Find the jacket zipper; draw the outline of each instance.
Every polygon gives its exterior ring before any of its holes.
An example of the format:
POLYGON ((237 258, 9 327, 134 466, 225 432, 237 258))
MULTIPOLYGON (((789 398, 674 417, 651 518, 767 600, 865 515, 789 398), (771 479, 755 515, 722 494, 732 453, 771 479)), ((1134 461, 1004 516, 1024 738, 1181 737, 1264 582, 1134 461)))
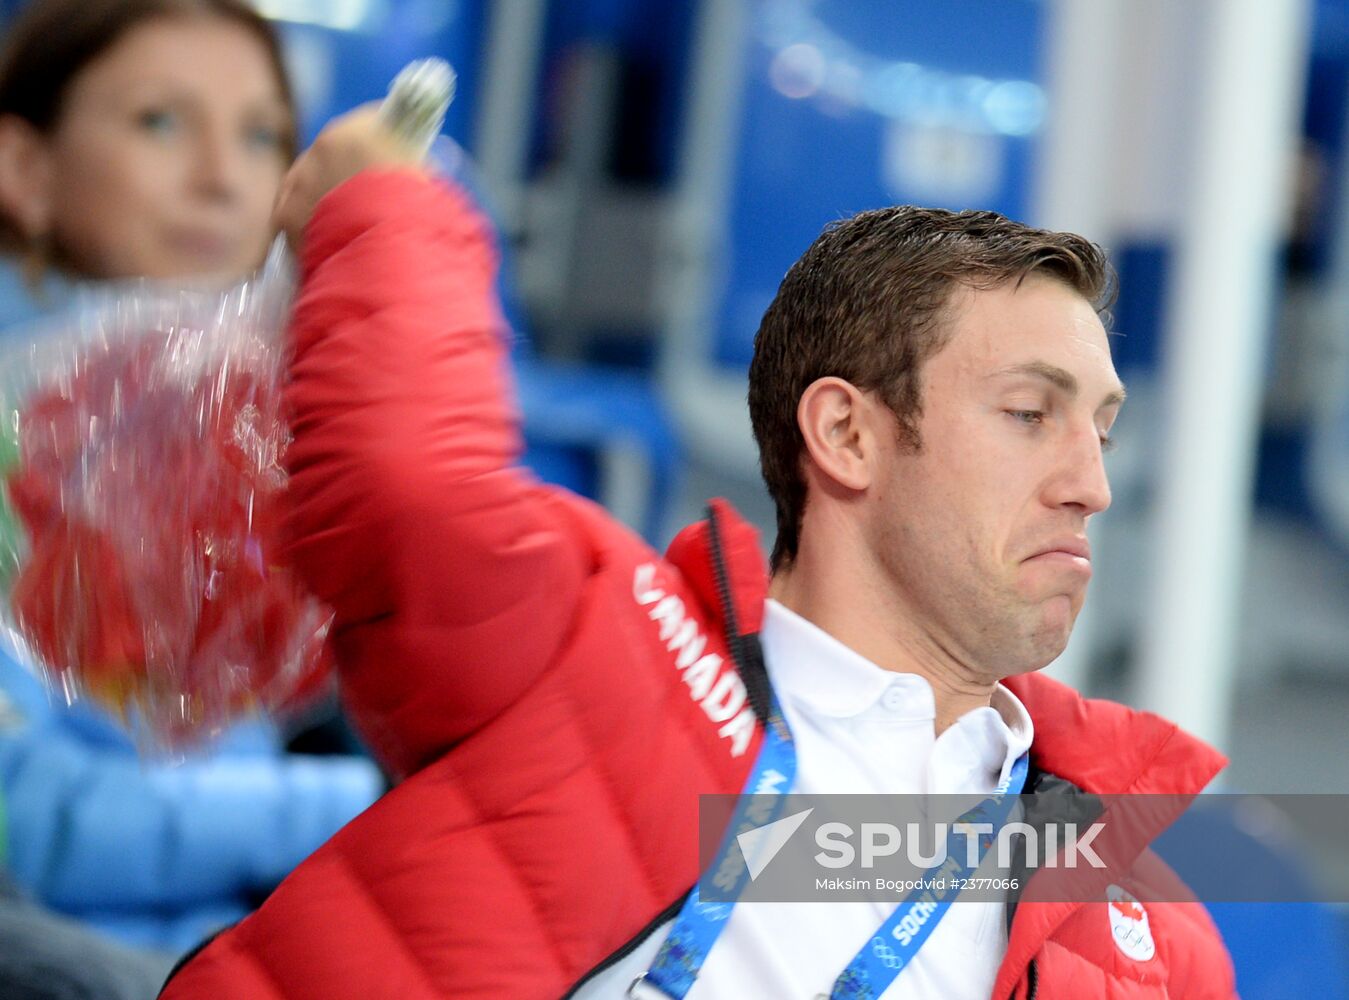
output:
POLYGON ((1028 976, 1029 984, 1027 992, 1026 1000, 1035 1000, 1038 990, 1038 971, 1033 957, 1028 965, 1028 976))
POLYGON ((709 505, 707 512, 712 563, 722 611, 722 620, 725 640, 742 682, 745 686, 748 699, 761 725, 768 725, 771 713, 771 692, 761 648, 755 636, 748 637, 741 635, 732 598, 723 550, 719 524, 715 509, 709 505))
POLYGON ((589 971, 563 996, 561 1000, 567 1000, 572 997, 587 983, 628 956, 662 925, 676 917, 692 890, 690 889, 659 914, 630 940, 589 971))

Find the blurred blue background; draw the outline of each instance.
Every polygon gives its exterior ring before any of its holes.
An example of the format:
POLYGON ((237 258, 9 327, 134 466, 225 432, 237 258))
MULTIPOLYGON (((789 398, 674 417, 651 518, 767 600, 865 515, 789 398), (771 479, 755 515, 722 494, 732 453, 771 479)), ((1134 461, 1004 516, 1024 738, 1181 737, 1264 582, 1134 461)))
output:
MULTIPOLYGON (((759 484, 744 402, 744 374, 758 320, 787 267, 830 219, 900 201, 995 209, 1029 222, 1080 231, 1108 248, 1121 276, 1115 360, 1131 391, 1112 465, 1116 502, 1094 533, 1101 568, 1083 622, 1055 672, 1084 690, 1160 710, 1220 745, 1232 758, 1225 791, 1349 792, 1349 282, 1349 100, 1349 0, 1282 0, 1254 14, 1225 3, 1154 0, 698 0, 570 0, 260 0, 283 32, 308 139, 330 115, 379 96, 404 62, 429 53, 449 58, 460 76, 446 131, 471 153, 477 184, 503 235, 507 307, 517 326, 529 462, 542 476, 597 498, 659 545, 700 512, 704 496, 728 495, 772 538, 772 510, 759 484)), ((1295 916, 1230 905, 1219 908, 1248 998, 1345 995, 1346 922, 1335 908, 1299 907, 1295 916)), ((1328 873, 1346 899, 1349 870, 1328 873)))

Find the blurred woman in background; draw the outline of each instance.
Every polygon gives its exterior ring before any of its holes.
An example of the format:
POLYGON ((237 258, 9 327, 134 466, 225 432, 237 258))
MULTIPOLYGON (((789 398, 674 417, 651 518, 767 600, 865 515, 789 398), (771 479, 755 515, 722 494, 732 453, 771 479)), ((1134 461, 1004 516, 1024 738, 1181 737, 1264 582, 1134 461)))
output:
MULTIPOLYGON (((260 265, 271 241, 270 215, 281 179, 296 150, 295 114, 276 36, 270 25, 241 0, 36 0, 8 28, 0 61, 0 245, 13 263, 8 308, 0 307, 0 321, 55 309, 71 287, 127 277, 233 283, 260 265)), ((109 719, 85 707, 53 710, 31 674, 0 654, 0 785, 8 816, 8 865, 19 885, 48 905, 91 922, 133 944, 178 953, 215 928, 238 919, 301 859, 376 797, 382 783, 372 764, 361 758, 283 756, 271 730, 252 725, 234 732, 214 759, 173 768, 144 766, 109 719)))
POLYGON ((41 0, 29 7, 7 33, 7 48, 0 74, 0 206, 5 216, 0 245, 22 255, 31 270, 54 266, 83 279, 123 277, 237 279, 259 265, 270 240, 269 216, 280 180, 296 149, 294 112, 277 42, 268 23, 241 2, 225 0, 41 0))

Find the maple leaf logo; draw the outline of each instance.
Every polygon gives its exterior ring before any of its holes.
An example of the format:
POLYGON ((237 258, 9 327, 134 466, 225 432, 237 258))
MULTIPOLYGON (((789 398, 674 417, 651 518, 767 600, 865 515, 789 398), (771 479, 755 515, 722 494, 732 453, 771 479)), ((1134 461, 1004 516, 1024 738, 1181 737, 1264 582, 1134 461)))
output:
POLYGON ((1144 917, 1144 911, 1140 905, 1130 900, 1113 900, 1110 905, 1116 909, 1123 916, 1134 921, 1141 921, 1144 917))

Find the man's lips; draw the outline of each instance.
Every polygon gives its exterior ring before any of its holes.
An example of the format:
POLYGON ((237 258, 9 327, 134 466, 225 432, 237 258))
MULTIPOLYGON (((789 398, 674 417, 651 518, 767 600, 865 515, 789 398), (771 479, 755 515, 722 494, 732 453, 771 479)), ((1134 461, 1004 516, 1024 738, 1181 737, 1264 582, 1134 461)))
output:
POLYGON ((1063 567, 1075 570, 1089 576, 1092 570, 1089 542, 1083 537, 1074 536, 1054 540, 1028 558, 1025 562, 1042 562, 1062 565, 1063 567))

